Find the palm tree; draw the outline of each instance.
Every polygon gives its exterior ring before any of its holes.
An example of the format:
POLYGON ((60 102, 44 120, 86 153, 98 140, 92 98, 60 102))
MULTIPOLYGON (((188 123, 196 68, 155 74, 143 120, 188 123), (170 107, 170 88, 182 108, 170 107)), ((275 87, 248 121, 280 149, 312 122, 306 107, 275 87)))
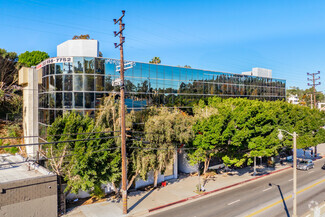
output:
POLYGON ((160 58, 159 57, 155 57, 150 61, 149 62, 149 63, 156 64, 160 64, 161 62, 160 58))

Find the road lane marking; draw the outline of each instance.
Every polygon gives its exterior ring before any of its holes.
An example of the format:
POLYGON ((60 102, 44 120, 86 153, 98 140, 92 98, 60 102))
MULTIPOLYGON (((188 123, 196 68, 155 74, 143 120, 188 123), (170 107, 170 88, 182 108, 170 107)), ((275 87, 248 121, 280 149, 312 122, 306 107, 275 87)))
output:
MULTIPOLYGON (((249 215, 245 216, 247 217, 251 217, 256 215, 276 205, 282 202, 283 200, 280 200, 263 208, 254 212, 249 215)), ((325 182, 325 179, 322 180, 317 182, 297 192, 297 194, 299 194, 303 192, 320 184, 324 182, 325 182)), ((284 199, 284 201, 289 199, 292 198, 292 195, 290 195, 285 198, 284 199)))
POLYGON ((271 189, 273 187, 269 187, 269 188, 263 190, 263 192, 264 192, 271 189))
POLYGON ((230 205, 231 205, 240 201, 240 199, 237 200, 230 203, 227 204, 230 205))
POLYGON ((294 180, 292 179, 288 180, 289 182, 294 180))
POLYGON ((310 171, 309 174, 314 172, 316 171, 310 171))

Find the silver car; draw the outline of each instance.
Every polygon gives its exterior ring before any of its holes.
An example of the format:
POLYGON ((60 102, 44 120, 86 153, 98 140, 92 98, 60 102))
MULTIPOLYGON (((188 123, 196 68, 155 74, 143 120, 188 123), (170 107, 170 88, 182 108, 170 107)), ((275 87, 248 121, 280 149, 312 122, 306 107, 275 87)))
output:
POLYGON ((312 160, 304 160, 300 161, 297 165, 297 169, 302 170, 308 170, 314 168, 314 162, 313 164, 312 160))

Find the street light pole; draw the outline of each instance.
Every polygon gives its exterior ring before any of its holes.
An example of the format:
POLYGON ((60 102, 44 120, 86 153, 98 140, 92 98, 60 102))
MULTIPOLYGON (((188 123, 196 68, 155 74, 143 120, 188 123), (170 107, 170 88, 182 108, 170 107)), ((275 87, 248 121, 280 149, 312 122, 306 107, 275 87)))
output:
POLYGON ((296 139, 297 135, 296 132, 293 132, 293 217, 297 217, 297 199, 296 195, 297 185, 297 173, 296 169, 297 165, 297 154, 296 143, 296 139))
POLYGON ((296 169, 297 165, 297 152, 296 143, 296 139, 298 135, 296 132, 292 132, 294 133, 292 134, 287 131, 279 129, 279 133, 278 137, 281 141, 283 137, 282 132, 283 131, 292 136, 293 136, 293 213, 292 217, 297 217, 297 192, 296 194, 297 186, 297 173, 296 169))

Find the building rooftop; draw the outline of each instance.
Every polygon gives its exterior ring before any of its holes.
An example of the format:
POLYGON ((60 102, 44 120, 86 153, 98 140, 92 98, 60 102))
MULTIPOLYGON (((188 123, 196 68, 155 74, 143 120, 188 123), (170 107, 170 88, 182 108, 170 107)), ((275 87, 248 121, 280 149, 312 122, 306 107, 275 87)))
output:
POLYGON ((2 154, 0 154, 0 183, 1 183, 20 180, 37 177, 49 175, 53 174, 47 170, 43 167, 40 166, 34 163, 28 162, 24 162, 25 160, 22 156, 18 155, 2 154))

